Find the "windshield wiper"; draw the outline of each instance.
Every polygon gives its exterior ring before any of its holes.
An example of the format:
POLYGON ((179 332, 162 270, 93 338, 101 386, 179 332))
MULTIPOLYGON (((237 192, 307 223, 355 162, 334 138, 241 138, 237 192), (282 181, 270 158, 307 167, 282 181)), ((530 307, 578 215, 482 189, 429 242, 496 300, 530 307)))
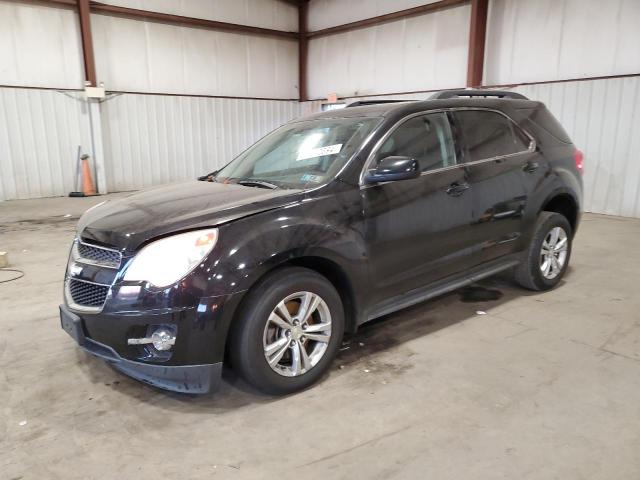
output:
POLYGON ((271 189, 275 189, 280 188, 276 185, 265 181, 260 180, 246 179, 241 179, 243 180, 238 180, 236 183, 241 185, 248 186, 271 189))
POLYGON ((197 177, 199 181, 203 181, 216 182, 215 177, 217 175, 218 171, 215 171, 208 174, 201 176, 197 177))

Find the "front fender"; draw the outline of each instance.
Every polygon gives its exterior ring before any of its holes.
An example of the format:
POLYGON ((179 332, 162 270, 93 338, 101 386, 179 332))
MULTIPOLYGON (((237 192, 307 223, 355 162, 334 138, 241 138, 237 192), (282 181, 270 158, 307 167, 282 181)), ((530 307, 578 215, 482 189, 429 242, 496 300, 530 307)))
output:
POLYGON ((225 295, 247 290, 259 279, 271 270, 287 262, 307 257, 321 258, 339 266, 349 278, 352 284, 359 285, 367 279, 364 248, 355 232, 342 230, 338 227, 332 225, 316 223, 298 223, 299 219, 288 222, 289 217, 281 215, 268 222, 252 225, 253 221, 236 222, 220 230, 221 245, 216 247, 216 251, 211 260, 212 268, 210 278, 209 295, 225 295), (224 238, 236 240, 224 242, 224 238))
POLYGON ((324 193, 309 197, 298 203, 237 220, 219 227, 219 241, 206 264, 208 289, 207 296, 225 295, 247 290, 260 278, 274 268, 287 262, 307 257, 317 257, 339 266, 351 284, 359 288, 366 288, 368 279, 368 264, 366 260, 366 249, 362 232, 362 209, 358 190, 345 184, 324 193))

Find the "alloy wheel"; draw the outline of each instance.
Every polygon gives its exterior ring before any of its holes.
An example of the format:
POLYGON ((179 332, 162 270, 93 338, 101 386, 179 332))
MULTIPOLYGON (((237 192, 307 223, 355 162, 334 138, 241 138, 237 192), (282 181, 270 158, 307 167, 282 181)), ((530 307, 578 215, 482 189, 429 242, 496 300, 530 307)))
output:
POLYGON ((562 227, 556 226, 548 232, 542 244, 540 256, 540 269, 544 277, 549 280, 556 278, 562 270, 566 262, 568 251, 568 237, 565 231, 562 227))
POLYGON ((320 296, 312 292, 302 291, 290 295, 280 301, 270 314, 265 326, 263 337, 264 356, 272 370, 283 376, 294 377, 306 373, 322 359, 327 350, 331 334, 332 320, 328 306, 320 296))

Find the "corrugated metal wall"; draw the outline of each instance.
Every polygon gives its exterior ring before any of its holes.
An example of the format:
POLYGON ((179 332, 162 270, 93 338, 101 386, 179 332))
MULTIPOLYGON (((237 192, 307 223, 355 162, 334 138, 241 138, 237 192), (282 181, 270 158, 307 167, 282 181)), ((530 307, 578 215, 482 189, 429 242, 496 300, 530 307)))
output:
POLYGON ((131 190, 189 178, 194 178, 224 165, 265 134, 298 115, 302 105, 295 101, 256 100, 154 95, 124 94, 111 97, 101 105, 106 171, 109 191, 131 190))
MULTIPOLYGON (((105 165, 109 191, 128 190, 195 176, 226 163, 255 140, 293 117, 319 110, 321 102, 269 101, 187 96, 122 94, 101 104, 105 165)), ((293 98, 297 96, 297 44, 293 41, 231 34, 93 14, 99 79, 110 89, 173 93, 293 98)), ((636 0, 612 0, 604 7, 600 0, 491 0, 485 77, 486 83, 515 83, 520 81, 640 72, 640 2, 636 0)), ((317 99, 336 91, 340 96, 462 86, 465 78, 469 7, 463 6, 366 29, 311 40, 309 56, 310 94, 317 99)), ((517 87, 527 96, 543 100, 567 128, 586 156, 586 210, 595 212, 640 217, 640 109, 640 77, 517 87)), ((77 144, 91 154, 91 135, 87 109, 80 93, 17 88, 0 88, 0 200, 64 195, 73 188, 77 144)), ((0 0, 0 83, 77 89, 82 83, 82 65, 77 21, 73 9, 36 3, 0 0)), ((295 7, 278 0, 222 0, 213 3, 194 0, 109 0, 114 4, 273 28, 295 29, 295 7)), ((415 6, 425 0, 313 0, 310 5, 310 29, 322 28, 415 6)), ((427 93, 396 96, 392 98, 427 98, 427 93)))
MULTIPOLYGON (((101 105, 103 144, 108 192, 133 190, 198 176, 222 166, 267 133, 308 110, 309 106, 295 101, 257 100, 137 94, 110 95, 101 105)), ((85 153, 92 154, 90 126, 86 103, 81 92, 0 87, 0 200, 62 196, 74 189, 77 147, 81 145, 85 153)))
POLYGON ((77 148, 80 144, 86 153, 91 153, 91 134, 86 103, 80 99, 80 92, 61 92, 50 90, 15 88, 0 88, 0 200, 45 197, 65 195, 74 188, 77 148))
POLYGON ((298 45, 296 40, 232 33, 97 14, 91 15, 96 57, 97 78, 110 91, 251 97, 287 99, 298 99, 298 45))
POLYGON ((519 87, 514 89, 533 99, 543 101, 565 127, 576 145, 585 153, 585 211, 640 218, 640 77, 599 80, 533 85, 519 87))
POLYGON ((465 84, 466 76, 470 11, 468 4, 432 13, 395 21, 376 26, 313 39, 309 41, 308 82, 309 97, 314 98, 325 98, 330 93, 337 93, 341 96, 373 94, 457 87, 465 84))
MULTIPOLYGON (((123 94, 111 97, 101 105, 106 172, 109 191, 131 190, 196 176, 221 166, 267 132, 295 117, 319 111, 322 102, 242 100, 197 97, 123 94)), ((585 207, 587 211, 640 218, 640 134, 640 77, 521 86, 514 89, 532 98, 543 101, 568 130, 577 146, 585 152, 585 207)), ((86 106, 80 99, 80 93, 0 87, 0 200, 64 195, 73 188, 77 144, 90 153, 91 145, 86 106)), ((370 98, 427 99, 430 93, 370 98)))
MULTIPOLYGON (((104 142, 103 154, 98 164, 104 163, 108 191, 129 190, 199 175, 225 163, 261 136, 297 115, 302 107, 297 101, 211 98, 215 96, 255 97, 289 99, 298 98, 297 40, 232 33, 153 22, 113 15, 91 14, 98 80, 110 91, 130 91, 184 95, 111 95, 100 106, 101 121, 94 125, 96 150, 104 142)), ((73 189, 77 146, 93 156, 91 126, 86 102, 81 91, 55 92, 55 88, 78 89, 84 85, 78 19, 74 8, 44 3, 0 0, 0 85, 43 87, 49 90, 0 87, 0 200, 64 195, 73 189)), ((297 6, 280 0, 110 0, 111 4, 248 25, 292 31, 297 31, 297 6)))
POLYGON ((0 85, 35 86, 54 88, 81 88, 83 84, 82 57, 79 30, 74 9, 59 6, 0 0, 0 85))
MULTIPOLYGON (((543 101, 567 130, 574 142, 585 153, 585 211, 640 218, 640 77, 634 77, 566 82, 521 86, 513 89, 532 99, 543 101)), ((357 100, 390 98, 397 99, 427 99, 432 93, 352 98, 344 99, 346 103, 357 100)), ((312 110, 319 111, 322 102, 312 102, 312 110)))
POLYGON ((640 0, 491 0, 488 21, 484 84, 489 85, 508 84, 636 73, 640 72, 640 0))
POLYGON ((308 26, 309 30, 313 31, 357 21, 366 19, 431 3, 434 3, 439 0, 311 0, 309 3, 309 13, 308 26))

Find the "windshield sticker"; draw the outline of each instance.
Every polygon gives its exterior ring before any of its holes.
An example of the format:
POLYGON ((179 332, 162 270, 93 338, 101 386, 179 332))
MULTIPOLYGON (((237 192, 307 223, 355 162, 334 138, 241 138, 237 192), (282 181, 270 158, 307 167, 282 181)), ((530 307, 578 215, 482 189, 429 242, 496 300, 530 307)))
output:
POLYGON ((339 153, 341 149, 343 144, 336 144, 302 151, 298 154, 296 161, 299 161, 316 157, 335 154, 339 153))
POLYGON ((300 177, 300 181, 303 182, 308 182, 319 183, 322 181, 322 177, 320 176, 307 173, 305 173, 300 177))

